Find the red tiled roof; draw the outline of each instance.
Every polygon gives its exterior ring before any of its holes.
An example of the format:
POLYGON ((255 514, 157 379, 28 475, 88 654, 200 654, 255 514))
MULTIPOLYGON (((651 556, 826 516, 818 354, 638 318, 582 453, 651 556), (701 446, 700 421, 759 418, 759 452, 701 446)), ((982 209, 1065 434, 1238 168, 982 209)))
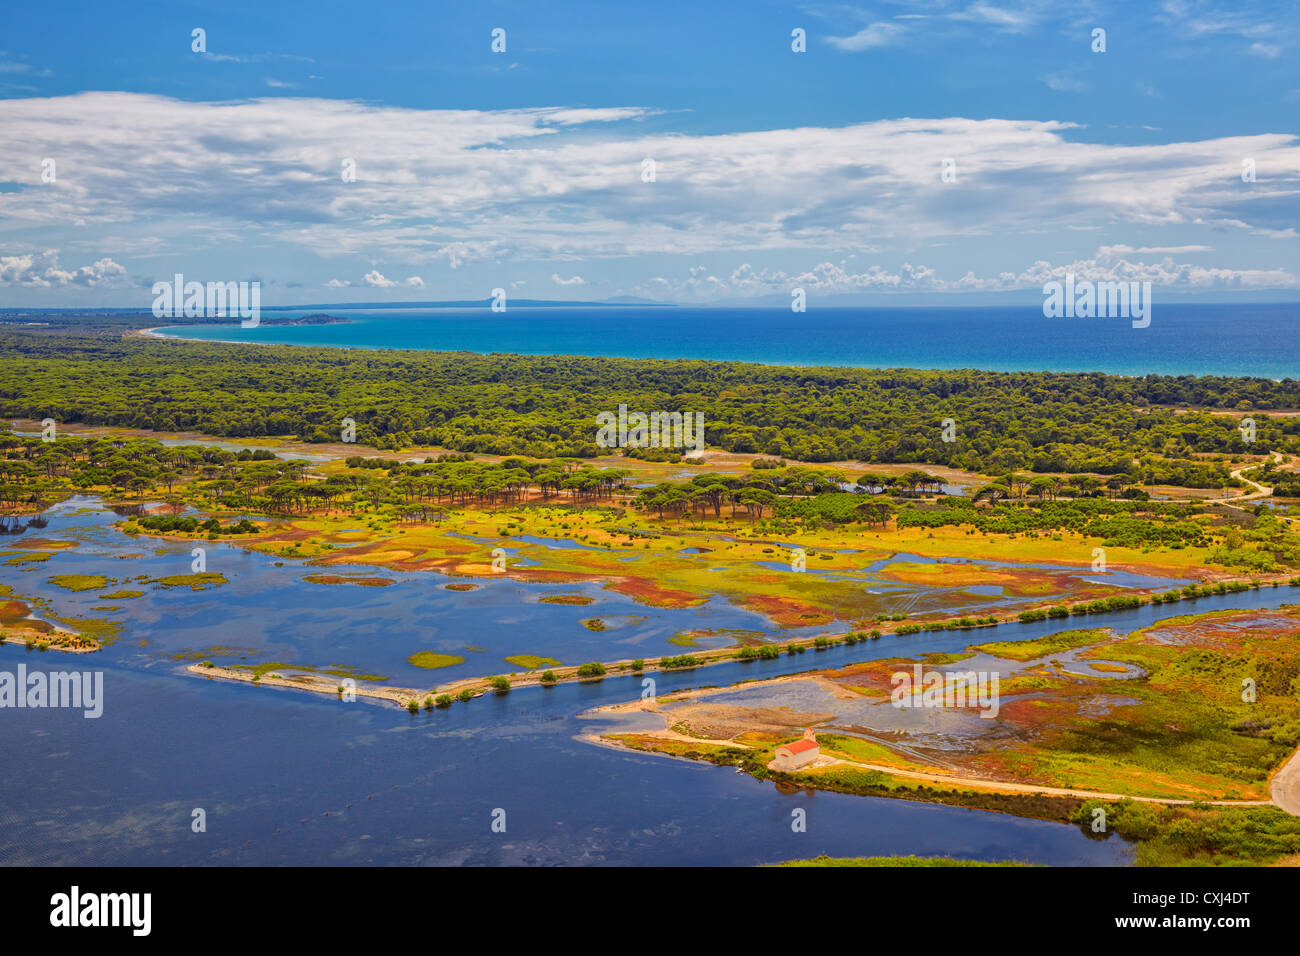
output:
POLYGON ((814 740, 806 739, 802 739, 791 744, 784 746, 784 749, 793 754, 801 753, 811 749, 818 748, 818 744, 814 740))

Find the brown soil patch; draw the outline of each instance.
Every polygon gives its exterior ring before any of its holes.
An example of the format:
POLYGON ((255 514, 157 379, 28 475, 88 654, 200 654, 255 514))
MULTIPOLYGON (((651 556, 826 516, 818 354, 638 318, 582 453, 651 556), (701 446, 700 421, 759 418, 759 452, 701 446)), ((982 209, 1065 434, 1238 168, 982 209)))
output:
POLYGON ((782 627, 792 627, 830 624, 834 618, 830 612, 791 598, 774 595, 764 595, 755 594, 746 597, 742 602, 743 607, 763 614, 782 627))
POLYGON ((687 704, 664 714, 673 729, 688 731, 690 735, 710 739, 730 739, 744 732, 759 732, 788 736, 791 731, 831 719, 835 715, 828 713, 802 713, 782 707, 760 708, 721 704, 687 704))
POLYGON ((382 587, 391 585, 395 583, 393 579, 370 577, 359 578, 334 575, 315 574, 304 576, 303 580, 312 583, 328 585, 339 585, 348 584, 372 587, 382 587))
POLYGON ((690 592, 664 587, 646 579, 636 578, 619 578, 606 585, 607 589, 630 596, 639 603, 654 607, 677 608, 695 607, 706 602, 706 598, 690 592))

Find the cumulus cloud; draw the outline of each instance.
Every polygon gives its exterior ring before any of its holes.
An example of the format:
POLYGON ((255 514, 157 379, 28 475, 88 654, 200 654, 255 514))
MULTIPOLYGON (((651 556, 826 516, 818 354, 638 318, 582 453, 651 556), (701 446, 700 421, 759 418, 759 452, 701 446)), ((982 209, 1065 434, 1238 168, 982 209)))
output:
MULTIPOLYGON (((195 246, 242 241, 296 247, 324 256, 355 255, 395 265, 444 260, 451 270, 472 262, 577 259, 773 250, 904 249, 960 239, 1090 229, 1185 227, 1243 230, 1261 237, 1285 237, 1300 217, 1300 145, 1292 133, 1269 133, 1165 144, 1121 145, 1086 140, 1064 120, 904 118, 837 127, 763 130, 719 135, 658 133, 627 121, 648 115, 645 109, 416 110, 313 98, 277 97, 226 103, 187 102, 153 95, 97 92, 64 97, 0 100, 0 165, 26 186, 41 186, 31 155, 57 157, 61 174, 56 192, 30 187, 0 196, 6 229, 45 234, 76 222, 82 249, 96 237, 144 231, 161 220, 195 246), (1260 176, 1245 189, 1239 175, 1243 156, 1255 158, 1260 176), (944 158, 956 160, 957 182, 944 184, 939 176, 944 158), (341 182, 340 162, 357 160, 357 181, 341 182), (644 158, 656 159, 656 183, 639 179, 644 158)), ((363 282, 376 288, 390 281, 376 270, 363 282)))
POLYGON ((372 270, 363 277, 364 283, 368 286, 382 288, 394 287, 397 283, 388 279, 376 270, 372 270))
POLYGON ((352 284, 350 280, 341 280, 336 278, 332 278, 327 282, 325 284, 327 288, 336 289, 350 287, 352 284))
POLYGON ((423 278, 419 276, 410 276, 405 281, 405 285, 411 288, 424 288, 425 284, 423 278))
POLYGON ((553 272, 552 279, 555 284, 563 286, 570 286, 575 285, 580 286, 586 284, 582 276, 575 275, 567 279, 563 278, 557 274, 553 272))
POLYGON ((127 273, 125 268, 110 258, 102 258, 90 264, 67 271, 59 266, 59 254, 57 250, 46 250, 42 252, 11 256, 0 256, 0 285, 12 285, 34 287, 80 286, 87 287, 109 286, 121 284, 127 273))
MULTIPOLYGON (((1139 249, 1119 245, 1100 247, 1093 257, 1057 264, 1041 259, 1019 271, 980 276, 968 271, 962 276, 945 278, 930 266, 905 263, 894 271, 876 264, 856 272, 846 268, 845 263, 824 262, 803 271, 757 268, 746 262, 720 277, 703 267, 692 267, 684 279, 657 277, 630 290, 635 294, 704 301, 722 298, 747 298, 786 293, 800 287, 810 294, 1003 292, 1041 288, 1046 281, 1062 281, 1068 273, 1091 281, 1150 281, 1155 287, 1186 291, 1300 288, 1300 276, 1285 269, 1227 269, 1175 262, 1171 255, 1154 262, 1134 261, 1127 256, 1163 251, 1157 248, 1139 249)), ((1207 247, 1190 246, 1168 252, 1201 251, 1207 247)))

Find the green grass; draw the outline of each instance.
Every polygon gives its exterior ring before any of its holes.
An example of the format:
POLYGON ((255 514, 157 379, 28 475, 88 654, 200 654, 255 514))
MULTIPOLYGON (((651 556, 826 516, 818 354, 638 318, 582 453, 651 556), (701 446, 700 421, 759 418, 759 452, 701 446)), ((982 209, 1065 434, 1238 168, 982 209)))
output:
POLYGON ((464 658, 459 656, 428 651, 420 651, 411 655, 407 660, 411 665, 425 669, 438 669, 458 665, 464 663, 464 658))
POLYGON ((553 658, 527 654, 509 656, 504 658, 506 662, 530 671, 543 667, 561 666, 561 662, 553 658))
POLYGON ((1111 636, 1107 629, 1078 629, 1051 634, 1040 638, 1024 641, 1001 641, 975 645, 972 649, 1006 659, 1021 661, 1028 661, 1069 650, 1103 642, 1111 636))
POLYGON ((1214 807, 1206 805, 1171 807, 1128 801, 1113 803, 1098 800, 1085 802, 1072 816, 1088 836, 1097 837, 1091 830, 1096 809, 1104 809, 1107 833, 1115 833, 1137 843, 1136 866, 1257 866, 1300 853, 1300 820, 1275 807, 1214 807))
POLYGON ((52 576, 48 579, 50 583, 63 589, 76 592, 102 589, 111 583, 111 579, 103 575, 66 574, 52 576))
POLYGON ((7 565, 20 565, 26 563, 37 563, 46 561, 50 558, 50 554, 41 552, 30 552, 32 553, 20 554, 9 558, 3 563, 7 565))
POLYGON ((196 591, 203 590, 210 586, 225 585, 229 581, 222 574, 214 572, 203 572, 190 574, 165 576, 146 579, 144 583, 155 584, 165 588, 170 588, 187 586, 196 591))

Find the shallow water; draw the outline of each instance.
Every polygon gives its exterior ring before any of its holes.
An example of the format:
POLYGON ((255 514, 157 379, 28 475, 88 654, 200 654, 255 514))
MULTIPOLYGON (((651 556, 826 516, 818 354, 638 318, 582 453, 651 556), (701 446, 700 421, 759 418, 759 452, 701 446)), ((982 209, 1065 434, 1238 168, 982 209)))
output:
MULTIPOLYGON (((444 649, 495 663, 508 653, 543 653, 577 660, 649 654, 679 630, 733 627, 771 630, 762 618, 725 605, 662 613, 592 586, 521 585, 503 580, 470 592, 446 592, 444 577, 342 567, 399 579, 389 588, 309 585, 300 577, 317 570, 226 545, 208 544, 207 569, 226 573, 232 583, 208 591, 153 590, 125 604, 123 636, 103 653, 79 657, 0 646, 0 668, 101 669, 105 676, 105 716, 86 721, 77 710, 5 710, 0 759, 23 770, 0 781, 0 863, 624 863, 745 864, 808 856, 910 853, 1077 864, 1117 864, 1131 860, 1131 850, 1117 838, 1097 843, 1070 826, 955 808, 825 793, 781 794, 772 786, 722 768, 612 750, 574 739, 607 726, 580 713, 641 695, 639 678, 518 690, 414 717, 394 707, 190 677, 172 657, 177 651, 219 644, 249 646, 263 653, 253 659, 353 664, 417 683, 454 677, 456 671, 417 671, 403 662, 414 649, 444 649), (593 606, 536 605, 540 594, 578 592, 597 599, 593 606), (597 615, 626 625, 594 634, 578 622, 597 615), (194 806, 208 810, 208 832, 196 835, 188 827, 194 806), (808 833, 790 831, 790 810, 808 810, 808 833), (495 808, 508 811, 507 835, 489 830, 495 808)), ((84 543, 30 569, 0 564, 0 580, 24 594, 40 593, 62 614, 87 614, 101 591, 71 593, 43 585, 55 573, 105 573, 117 578, 190 572, 190 547, 121 535, 109 511, 82 512, 90 502, 73 500, 51 510, 39 537, 73 536, 84 543)), ((658 692, 786 674, 869 659, 960 649, 979 640, 1025 639, 1081 625, 1074 619, 960 632, 927 632, 780 658, 655 676, 658 692)), ((1123 632, 1164 617, 1224 607, 1274 607, 1298 597, 1293 589, 1269 589, 1088 618, 1123 632)), ((22 550, 19 536, 4 548, 22 550)))

